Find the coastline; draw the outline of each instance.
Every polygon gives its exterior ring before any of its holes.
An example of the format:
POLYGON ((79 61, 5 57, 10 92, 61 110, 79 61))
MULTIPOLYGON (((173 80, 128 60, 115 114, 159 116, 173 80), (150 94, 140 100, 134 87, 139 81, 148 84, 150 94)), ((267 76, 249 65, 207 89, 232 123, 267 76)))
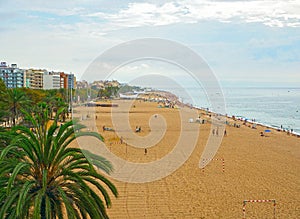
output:
MULTIPOLYGON (((160 90, 156 90, 152 91, 148 91, 144 93, 140 93, 132 99, 147 100, 147 101, 163 103, 167 102, 177 107, 191 107, 197 110, 200 110, 207 113, 211 114, 220 115, 226 117, 227 119, 231 119, 234 117, 238 120, 242 122, 242 123, 246 121, 250 124, 254 124, 258 126, 264 127, 266 129, 271 129, 277 132, 282 132, 287 134, 288 135, 294 136, 300 138, 300 132, 295 131, 287 128, 282 128, 277 125, 272 125, 271 122, 262 122, 250 120, 245 116, 243 115, 234 115, 230 116, 226 114, 220 114, 217 112, 207 110, 208 108, 203 107, 199 106, 195 106, 189 103, 185 103, 181 102, 179 97, 172 93, 168 91, 160 90)), ((110 105, 113 100, 106 99, 108 100, 103 100, 103 103, 99 103, 99 106, 103 105, 104 106, 108 106, 107 103, 108 101, 110 105)), ((126 98, 119 98, 122 99, 128 99, 126 98)), ((93 106, 93 104, 90 105, 93 106)))
POLYGON ((273 125, 269 123, 259 122, 247 119, 247 117, 242 115, 236 116, 238 115, 234 115, 230 116, 226 114, 225 115, 221 114, 218 114, 218 112, 214 112, 206 109, 206 108, 196 106, 192 106, 192 104, 180 102, 179 97, 172 93, 167 91, 165 91, 159 90, 161 91, 152 92, 148 92, 150 93, 157 94, 166 98, 168 102, 176 102, 177 106, 182 107, 191 107, 197 110, 202 110, 200 111, 206 112, 210 114, 220 115, 225 117, 228 119, 233 119, 234 121, 233 117, 234 117, 239 121, 243 123, 246 121, 248 124, 260 126, 266 129, 272 129, 273 131, 286 133, 288 135, 294 136, 298 138, 300 138, 300 131, 299 133, 294 131, 292 131, 286 128, 282 128, 275 125, 273 125))
MULTIPOLYGON (((298 102, 300 95, 300 87, 264 87, 258 87, 222 87, 222 91, 225 103, 226 104, 224 114, 226 113, 230 116, 234 115, 248 120, 254 119, 262 125, 276 129, 282 126, 285 131, 293 130, 294 134, 300 134, 300 110, 298 102)), ((211 107, 207 96, 204 92, 192 87, 185 88, 189 91, 190 97, 185 99, 192 103, 200 109, 204 108, 211 107)), ((176 93, 176 90, 171 90, 176 93)))

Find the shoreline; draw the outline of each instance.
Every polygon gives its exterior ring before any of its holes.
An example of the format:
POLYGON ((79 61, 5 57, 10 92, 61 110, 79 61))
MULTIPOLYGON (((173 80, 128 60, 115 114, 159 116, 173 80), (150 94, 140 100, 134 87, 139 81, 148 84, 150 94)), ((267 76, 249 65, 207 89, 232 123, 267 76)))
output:
MULTIPOLYGON (((239 94, 235 91, 231 96, 231 90, 224 90, 224 97, 227 102, 228 110, 226 105, 225 114, 226 115, 238 117, 249 120, 254 118, 258 124, 262 125, 268 127, 266 128, 280 129, 285 132, 290 132, 291 134, 300 135, 300 128, 299 124, 300 120, 299 119, 298 114, 293 113, 293 114, 280 112, 280 114, 275 113, 268 108, 264 109, 260 103, 254 100, 249 106, 248 101, 244 101, 238 102, 242 104, 238 105, 237 106, 236 102, 229 101, 229 99, 233 100, 237 98, 239 94), (244 108, 244 104, 248 104, 244 108), (256 102, 258 104, 256 108, 256 102), (253 104, 255 107, 251 107, 253 104)), ((273 92, 280 97, 284 97, 284 99, 281 98, 280 100, 285 101, 289 101, 296 100, 288 96, 286 98, 285 94, 275 89, 272 93, 273 96, 273 92)), ((194 105, 198 108, 205 110, 209 105, 209 103, 207 107, 207 103, 198 103, 194 105)), ((255 91, 254 93, 246 91, 246 96, 252 98, 259 93, 255 91)), ((280 108, 289 109, 284 106, 285 105, 276 104, 279 113, 280 111, 280 108)), ((292 111, 300 112, 299 108, 295 106, 292 111)), ((271 94, 271 91, 266 94, 268 98, 271 94)), ((240 95, 245 95, 244 90, 241 90, 242 94, 240 95)), ((260 95, 258 98, 262 98, 260 95)), ((205 96, 203 97, 200 98, 205 98, 205 96)))
POLYGON ((224 115, 217 112, 210 111, 208 108, 201 107, 195 106, 189 103, 184 103, 180 102, 179 98, 174 94, 170 92, 159 90, 161 91, 153 92, 146 92, 149 93, 158 93, 161 95, 166 94, 166 96, 165 97, 169 99, 169 101, 173 101, 176 100, 178 106, 191 107, 197 110, 199 110, 212 114, 223 116, 227 118, 228 119, 233 119, 234 116, 238 121, 245 122, 249 123, 253 125, 254 124, 263 127, 267 129, 271 129, 277 132, 280 132, 287 133, 287 135, 296 136, 294 137, 300 138, 300 131, 299 133, 293 130, 293 131, 290 130, 285 128, 281 128, 275 125, 270 124, 268 123, 255 121, 249 120, 244 116, 238 116, 234 115, 230 116, 226 114, 224 115), (167 97, 172 97, 172 99, 170 99, 167 97))
MULTIPOLYGON (((194 109, 202 111, 206 113, 207 114, 211 114, 218 115, 226 117, 226 119, 231 119, 235 118, 237 120, 241 122, 246 122, 253 125, 254 124, 263 127, 267 129, 271 129, 277 132, 287 133, 287 135, 296 136, 294 137, 300 138, 300 131, 298 132, 294 130, 292 132, 291 130, 286 128, 282 128, 277 125, 273 125, 267 122, 253 121, 246 118, 248 117, 241 115, 234 115, 230 116, 227 114, 221 114, 217 112, 212 111, 207 108, 203 107, 195 106, 189 103, 184 103, 180 101, 179 97, 172 93, 168 91, 160 90, 156 90, 152 91, 146 91, 148 92, 138 94, 137 97, 130 99, 133 100, 142 100, 146 101, 162 103, 163 104, 167 103, 167 105, 171 105, 170 109, 171 108, 182 107, 191 107, 194 109)), ((104 106, 107 107, 107 102, 111 103, 114 99, 106 99, 104 100, 100 100, 95 102, 95 104, 101 107, 103 107, 101 103, 96 103, 99 102, 103 102, 104 106)), ((115 100, 121 99, 125 100, 129 98, 119 98, 115 100)))

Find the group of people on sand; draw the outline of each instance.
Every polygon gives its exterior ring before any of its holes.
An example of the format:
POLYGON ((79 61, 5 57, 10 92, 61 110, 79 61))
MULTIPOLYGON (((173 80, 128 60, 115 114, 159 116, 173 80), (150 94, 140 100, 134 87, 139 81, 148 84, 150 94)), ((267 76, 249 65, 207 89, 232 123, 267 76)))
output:
POLYGON ((234 123, 233 127, 240 128, 240 124, 238 124, 234 123))
MULTIPOLYGON (((218 129, 213 129, 212 131, 213 137, 214 135, 218 136, 219 134, 219 129, 217 128, 218 129)), ((224 136, 227 136, 227 132, 225 128, 224 132, 224 136)))

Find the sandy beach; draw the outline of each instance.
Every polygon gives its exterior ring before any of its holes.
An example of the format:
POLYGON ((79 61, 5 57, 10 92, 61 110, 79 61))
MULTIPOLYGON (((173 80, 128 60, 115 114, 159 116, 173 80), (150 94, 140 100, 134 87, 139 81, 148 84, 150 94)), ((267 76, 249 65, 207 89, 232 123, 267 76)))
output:
MULTIPOLYGON (((300 218, 300 138, 281 132, 272 129, 270 133, 266 133, 262 137, 259 132, 264 132, 266 127, 258 126, 254 129, 240 121, 227 120, 230 125, 226 125, 226 134, 223 138, 220 148, 212 161, 204 169, 199 169, 199 161, 209 136, 212 132, 209 117, 202 110, 197 110, 197 114, 202 114, 201 119, 206 120, 204 124, 194 122, 187 125, 196 130, 200 130, 196 146, 188 160, 178 169, 170 175, 156 181, 144 183, 129 183, 111 179, 119 190, 119 197, 112 200, 112 207, 108 211, 110 218, 200 218, 204 219, 219 218, 243 218, 243 200, 263 200, 276 199, 276 218, 300 218), (234 123, 239 124, 239 128, 233 126, 234 123), (221 160, 224 159, 224 166, 221 160)), ((93 131, 98 131, 104 138, 107 149, 117 156, 125 160, 136 163, 146 163, 153 162, 169 154, 178 140, 181 132, 180 115, 180 109, 159 107, 157 102, 147 102, 136 100, 129 110, 129 118, 131 130, 126 130, 139 137, 145 137, 150 134, 149 120, 152 116, 159 115, 165 119, 167 126, 166 132, 160 141, 152 147, 148 148, 146 155, 144 148, 130 147, 130 139, 119 135, 113 131, 103 130, 103 126, 114 128, 111 116, 112 107, 95 107, 86 120, 96 121, 93 131), (134 132, 137 126, 142 128, 140 132, 134 132)), ((246 203, 246 218, 273 218, 274 212, 273 202, 265 202, 261 203, 246 203)), ((96 148, 91 147, 87 149, 97 152, 96 148)))

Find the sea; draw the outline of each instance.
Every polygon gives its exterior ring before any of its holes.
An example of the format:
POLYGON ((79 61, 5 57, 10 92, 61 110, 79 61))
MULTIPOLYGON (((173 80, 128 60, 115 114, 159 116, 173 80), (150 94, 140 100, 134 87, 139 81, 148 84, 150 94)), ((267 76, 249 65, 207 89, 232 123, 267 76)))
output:
MULTIPOLYGON (((222 93, 224 97, 225 107, 225 113, 229 116, 235 115, 234 116, 249 120, 254 120, 258 123, 267 126, 275 128, 282 128, 293 132, 296 134, 300 134, 300 87, 267 87, 269 88, 261 87, 222 87, 222 93)), ((189 93, 192 97, 193 101, 187 101, 189 102, 193 102, 194 106, 201 108, 208 108, 212 106, 205 92, 197 91, 193 88, 189 88, 189 93)))
POLYGON ((223 92, 225 99, 227 113, 230 114, 244 117, 248 119, 255 119, 256 122, 269 126, 276 128, 282 127, 287 130, 291 130, 296 133, 300 134, 300 88, 264 88, 253 87, 249 88, 224 88, 223 92))

